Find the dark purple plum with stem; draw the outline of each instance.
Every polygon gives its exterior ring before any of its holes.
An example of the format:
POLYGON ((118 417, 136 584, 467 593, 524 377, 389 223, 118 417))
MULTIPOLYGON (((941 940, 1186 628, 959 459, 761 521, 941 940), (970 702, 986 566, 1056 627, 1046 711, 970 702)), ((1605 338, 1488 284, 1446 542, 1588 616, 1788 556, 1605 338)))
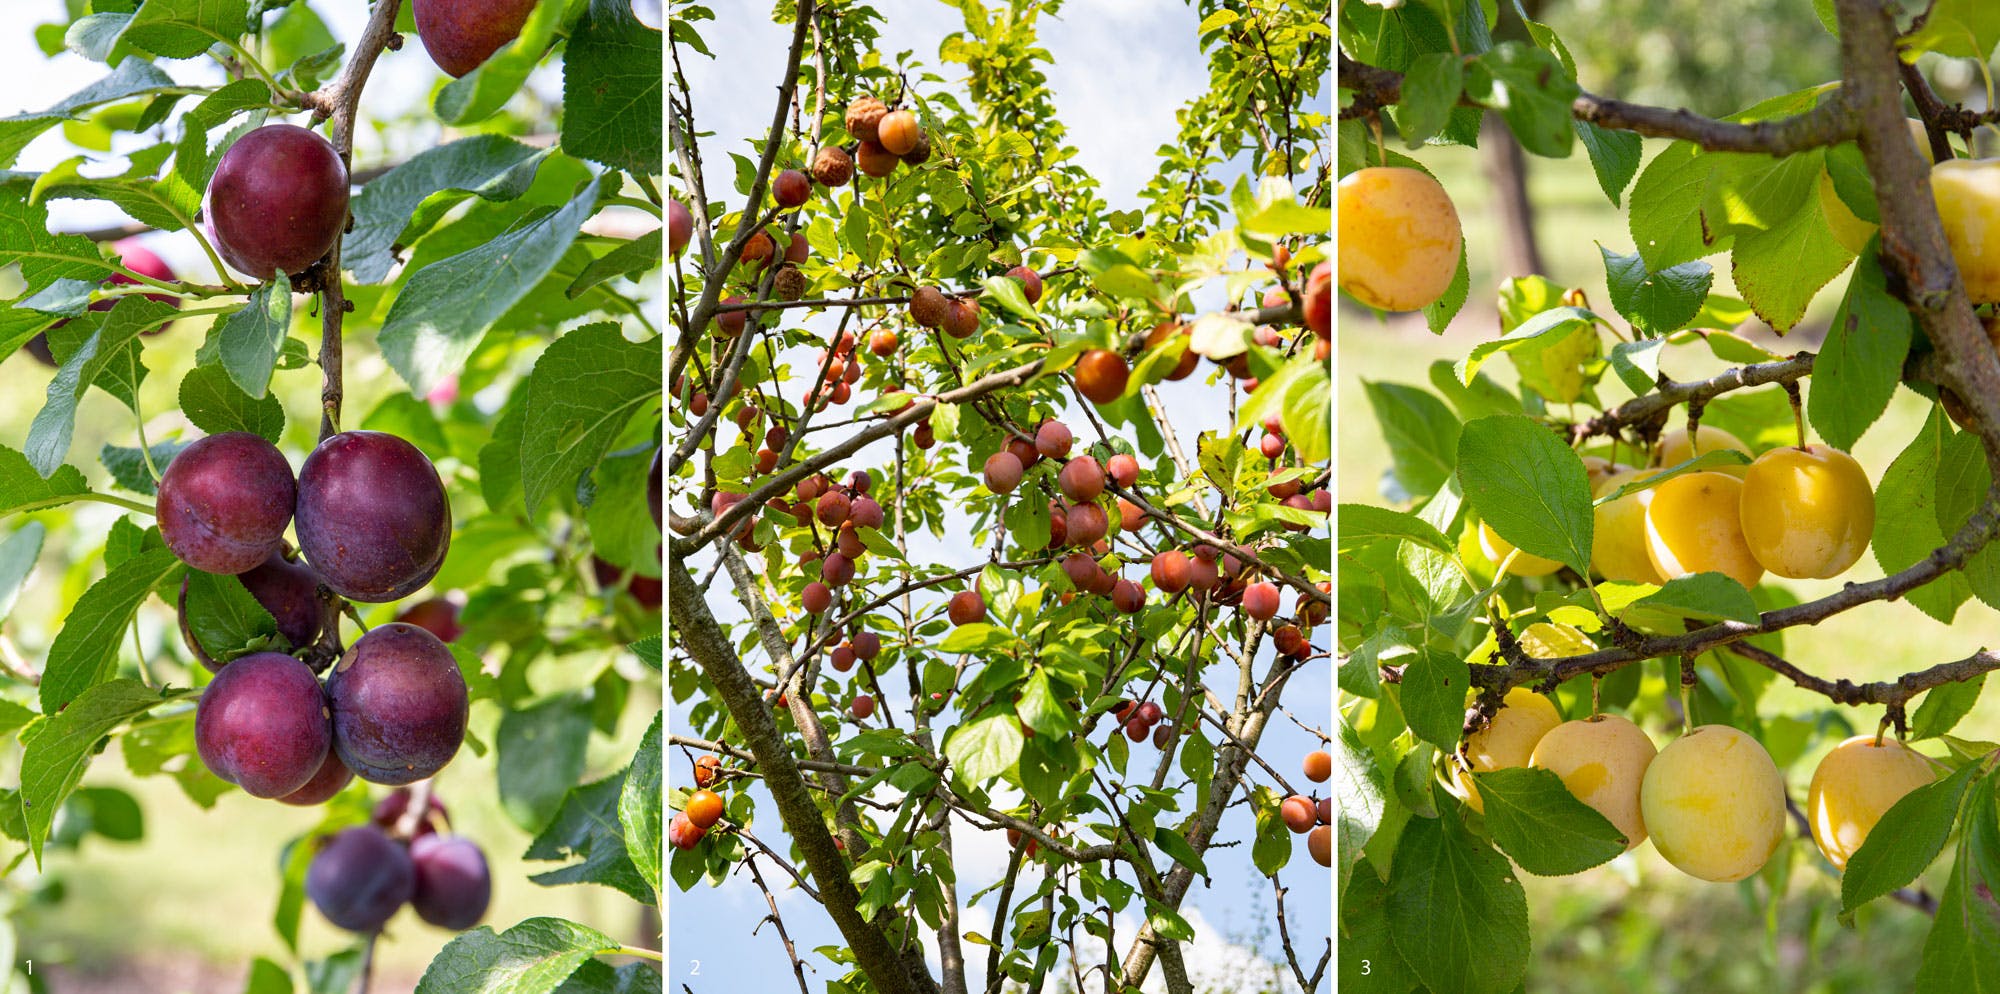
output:
MULTIPOLYGON (((273 551, 262 564, 235 577, 253 598, 273 616, 279 632, 295 650, 313 644, 323 632, 324 606, 318 596, 318 578, 308 566, 286 560, 282 551, 273 551)), ((185 643, 194 657, 212 672, 220 668, 210 652, 199 643, 190 625, 187 613, 188 584, 184 577, 177 604, 180 630, 185 643)))
POLYGON ((404 785, 433 775, 455 756, 466 733, 469 705, 468 689, 449 649, 435 635, 414 625, 393 622, 371 630, 355 642, 327 677, 326 689, 332 705, 334 747, 344 763, 365 781, 389 785, 404 785))
POLYGON ((374 603, 396 600, 420 589, 437 573, 449 549, 451 514, 445 490, 433 464, 411 443, 396 436, 376 431, 347 431, 325 439, 305 461, 298 476, 297 533, 302 553, 330 589, 352 600, 374 603))
POLYGON ((326 840, 309 864, 305 882, 306 893, 327 920, 342 928, 361 933, 377 932, 412 896, 416 882, 413 861, 403 845, 370 824, 348 828, 326 840))
POLYGON ((317 133, 291 124, 270 124, 243 135, 223 154, 208 185, 205 208, 208 227, 217 251, 230 266, 258 280, 271 280, 277 273, 299 274, 328 253, 347 224, 350 191, 348 170, 333 145, 317 133))
MULTIPOLYGON (((392 831, 406 812, 413 795, 409 787, 399 787, 377 802, 371 814, 371 822, 385 831, 392 831)), ((432 790, 426 810, 419 819, 413 835, 420 836, 436 831, 433 818, 442 817, 449 824, 448 809, 436 792, 432 790)))
POLYGON ((278 798, 282 803, 298 806, 309 806, 323 803, 336 795, 354 780, 354 774, 339 759, 336 753, 329 748, 327 755, 320 768, 308 782, 297 790, 278 798))
POLYGON ((285 456, 265 438, 244 431, 205 436, 186 447, 165 468, 157 489, 156 514, 164 542, 182 562, 211 574, 237 575, 253 570, 281 547, 297 496, 296 482, 285 456))
POLYGON ((257 798, 279 798, 304 788, 321 770, 333 739, 326 698, 312 670, 293 657, 272 651, 242 657, 225 666, 206 687, 197 706, 195 725, 196 748, 204 764, 221 779, 236 784, 257 798))
POLYGON ((410 856, 415 868, 415 889, 410 903, 421 919, 433 925, 454 930, 468 930, 483 918, 489 906, 491 894, 491 878, 483 851, 472 841, 461 836, 429 834, 416 837, 410 842, 410 856))
POLYGON ((478 67, 494 53, 517 38, 536 4, 534 0, 413 0, 412 11, 420 38, 435 64, 453 77, 463 77, 478 67))

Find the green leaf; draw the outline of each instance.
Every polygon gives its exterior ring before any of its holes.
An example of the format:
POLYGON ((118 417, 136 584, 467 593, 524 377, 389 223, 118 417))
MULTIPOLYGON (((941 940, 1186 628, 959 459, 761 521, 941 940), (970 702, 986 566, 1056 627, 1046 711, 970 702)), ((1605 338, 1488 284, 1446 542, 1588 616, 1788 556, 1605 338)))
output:
MULTIPOLYGON (((1992 888, 2000 884, 1992 869, 2000 852, 2000 828, 1996 828, 1994 782, 1988 776, 1975 791, 1965 818, 1967 826, 1926 942, 1915 985, 1916 994, 1990 994, 2000 990, 2000 918, 1993 911, 1992 888)), ((1870 837, 1880 834, 1881 824, 1870 837)))
POLYGON ((120 647, 138 608, 157 585, 181 565, 171 551, 154 548, 115 567, 83 593, 65 619, 51 646, 38 695, 44 714, 55 714, 88 690, 106 681, 114 671, 120 647))
POLYGON ((1932 51, 1949 56, 1987 61, 2000 41, 2000 9, 1982 0, 1939 0, 1929 5, 1921 24, 1898 42, 1905 59, 1913 62, 1919 52, 1932 51))
POLYGON ((29 521, 0 544, 0 620, 4 620, 12 610, 27 578, 33 570, 41 552, 47 527, 39 521, 29 521))
POLYGON ((1417 979, 1392 942, 1387 911, 1389 891, 1376 868, 1364 857, 1354 865, 1339 901, 1340 933, 1337 941, 1338 969, 1337 989, 1378 991, 1384 994, 1407 994, 1417 983, 1417 979))
POLYGON ((210 435, 241 431, 256 434, 275 444, 280 440, 285 424, 285 410, 275 395, 267 392, 260 398, 253 398, 231 380, 229 373, 218 366, 209 365, 192 368, 181 382, 178 397, 182 411, 196 428, 210 435))
POLYGON ((662 234, 660 229, 655 229, 635 239, 620 242, 609 252, 590 263, 565 291, 567 297, 574 299, 590 289, 607 281, 621 277, 635 279, 660 267, 663 254, 662 234))
POLYGON ((1467 500, 1497 535, 1524 552, 1565 563, 1581 574, 1588 574, 1593 530, 1590 488, 1585 469, 1578 456, 1547 429, 1525 417, 1495 416, 1467 422, 1459 440, 1457 475, 1467 500))
POLYGON ((1338 533, 1338 549, 1344 553, 1375 541, 1386 539, 1411 542, 1446 555, 1456 555, 1456 547, 1430 523, 1415 515, 1386 508, 1362 504, 1341 504, 1336 510, 1338 533))
POLYGON ((1203 877, 1208 877, 1210 873, 1204 862, 1185 837, 1177 830, 1162 828, 1153 833, 1153 840, 1156 845, 1177 863, 1193 871, 1203 877))
POLYGON ((620 942, 582 925, 556 918, 540 917, 525 920, 501 934, 484 925, 453 939, 433 959, 416 987, 416 994, 547 994, 589 959, 619 949, 620 942))
POLYGON ((1900 382, 1912 334, 1909 311, 1889 293, 1878 257, 1871 249, 1858 259, 1849 286, 1813 366, 1806 410, 1812 424, 1830 446, 1847 452, 1885 411, 1900 382))
POLYGON ((1017 707, 1017 714, 1026 725, 1037 733, 1054 737, 1065 736, 1076 728, 1076 718, 1055 692, 1046 669, 1037 668, 1030 674, 1017 707))
POLYGON ((1624 190, 1638 172, 1643 146, 1641 136, 1633 132, 1605 129, 1589 122, 1575 121, 1574 125, 1578 139, 1586 151, 1601 187, 1614 206, 1619 204, 1624 190))
POLYGON ((1398 129, 1410 149, 1419 149, 1444 128, 1465 90, 1461 58, 1454 52, 1431 52, 1418 55, 1405 70, 1396 120, 1398 129))
POLYGON ((1473 774, 1484 806, 1486 825, 1496 844, 1524 870, 1544 877, 1578 873, 1608 861, 1625 851, 1625 839, 1611 822, 1571 794, 1557 774, 1543 769, 1513 768, 1473 774))
MULTIPOLYGON (((146 94, 168 91, 175 85, 171 77, 152 63, 139 59, 126 59, 107 76, 42 111, 23 113, 0 119, 0 168, 11 167, 19 155, 35 138, 62 121, 82 119, 81 111, 146 94)), ((11 246, 21 244, 10 237, 0 237, 0 245, 11 246)), ((77 236, 48 236, 44 227, 43 238, 77 238, 77 236)))
POLYGON ((270 378, 289 332, 292 300, 289 282, 281 278, 262 285, 253 291, 244 307, 231 313, 215 326, 197 353, 197 362, 203 365, 220 364, 232 382, 251 399, 267 398, 270 378))
POLYGON ((1469 664, 1457 655, 1439 650, 1425 648, 1405 668, 1401 684, 1401 702, 1405 717, 1413 733, 1448 753, 1456 748, 1465 722, 1466 696, 1470 686, 1469 664))
POLYGON ((136 410, 136 390, 146 371, 139 361, 138 335, 159 325, 173 310, 166 305, 140 297, 122 298, 104 317, 102 324, 63 359, 61 367, 47 389, 47 401, 30 426, 25 451, 31 464, 46 479, 62 465, 72 442, 78 403, 91 385, 98 385, 136 410))
POLYGON ((1910 791, 1885 813, 1850 859, 1841 878, 1842 911, 1847 913, 1914 881, 1936 858, 1945 845, 1972 780, 1979 771, 1979 764, 1968 764, 1946 778, 1910 791))
POLYGON ((1580 90, 1575 80, 1554 54, 1523 42, 1507 41, 1474 59, 1465 84, 1466 97, 1481 105, 1498 111, 1525 150, 1540 157, 1561 158, 1569 156, 1575 135, 1571 122, 1573 118, 1571 107, 1580 90))
POLYGON ((542 828, 564 803, 564 797, 583 772, 591 724, 589 703, 576 693, 564 693, 533 706, 504 712, 496 736, 498 743, 497 777, 501 807, 517 825, 530 832, 542 828))
POLYGON ((554 151, 524 144, 502 135, 484 133, 421 152, 365 185, 352 201, 353 229, 342 241, 342 264, 362 283, 374 284, 385 280, 396 262, 395 245, 411 245, 468 195, 495 202, 516 199, 528 191, 541 165, 554 151))
POLYGON ((1390 938, 1423 985, 1431 989, 1466 994, 1504 994, 1515 989, 1525 977, 1530 952, 1526 897, 1506 858, 1469 834, 1448 807, 1436 818, 1413 818, 1404 829, 1394 856, 1387 907, 1390 938))
POLYGON ((468 251, 428 265, 408 277, 377 337, 384 357, 416 394, 427 394, 445 379, 459 371, 487 332, 511 308, 552 272, 575 238, 582 223, 596 211, 599 185, 595 178, 565 206, 468 251))
POLYGON ((573 484, 584 469, 598 463, 628 422, 661 396, 662 339, 657 336, 638 343, 627 341, 616 324, 600 323, 572 330, 556 341, 539 358, 523 389, 524 420, 520 451, 523 494, 528 511, 533 514, 550 493, 573 484))
MULTIPOLYGON (((1883 473, 1876 490, 1877 515, 1870 551, 1885 574, 1895 573, 1923 559, 1946 541, 1936 503, 1938 465, 1952 432, 1940 407, 1934 407, 1928 421, 1883 473)), ((1955 570, 1906 594, 1907 601, 1941 623, 1950 624, 1960 605, 1971 597, 1971 587, 1963 573, 1955 570)))
POLYGON ((1713 269, 1708 263, 1699 261, 1685 263, 1655 272, 1649 270, 1640 254, 1620 255, 1600 246, 1606 272, 1608 288, 1613 306, 1642 333, 1650 337, 1658 337, 1683 327, 1697 315, 1713 284, 1713 269))
POLYGON ((1791 329, 1805 316, 1806 308, 1822 287, 1847 266, 1852 257, 1834 238, 1817 209, 1798 209, 1763 231, 1738 233, 1731 256, 1732 276, 1736 288, 1764 321, 1781 334, 1791 329))
POLYGON ((661 32, 637 20, 630 3, 591 3, 569 37, 563 61, 563 112, 561 120, 561 145, 567 153, 640 175, 657 175, 664 156, 662 133, 663 68, 661 32))
POLYGON ((30 464, 26 456, 15 450, 0 445, 0 517, 61 505, 92 492, 80 470, 65 464, 46 479, 30 464))
POLYGON ((191 59, 202 55, 220 38, 234 39, 242 35, 249 15, 248 0, 147 0, 134 15, 120 38, 122 44, 168 59, 191 59))
POLYGON ((153 444, 148 453, 142 454, 138 448, 106 445, 100 450, 99 459, 120 487, 150 497, 156 496, 156 483, 148 469, 146 461, 149 455, 153 467, 164 469, 188 443, 170 439, 153 444))
POLYGON ((657 895, 662 890, 662 758, 664 751, 662 736, 662 714, 656 713, 654 720, 635 753, 626 771, 618 805, 619 820, 623 828, 625 848, 634 865, 657 895))
POLYGON ((1721 247, 1719 238, 1713 245, 1702 218, 1704 198, 1717 161, 1687 141, 1675 141, 1658 153, 1639 175, 1631 193, 1628 221, 1634 244, 1650 269, 1658 270, 1702 258, 1721 247))
POLYGON ((1982 673, 1970 679, 1942 685, 1927 691, 1911 722, 1911 739, 1918 740, 1941 736, 1949 732, 1962 719, 1972 711, 1982 691, 1987 674, 1982 673))
POLYGON ((1457 461, 1461 424, 1440 398, 1420 389, 1399 384, 1364 381, 1363 388, 1390 451, 1392 464, 1391 475, 1405 495, 1432 494, 1450 478, 1457 461))
POLYGON ((289 973, 280 965, 261 956, 253 960, 251 970, 244 989, 244 994, 293 994, 294 990, 289 973))
POLYGON ((1724 574, 1708 572, 1674 579, 1617 613, 1620 619, 1633 626, 1660 633, 1677 633, 1685 630, 1684 620, 1702 622, 1732 621, 1755 624, 1760 613, 1749 591, 1724 574))
POLYGON ((568 790, 557 813, 531 844, 524 856, 526 860, 549 861, 581 860, 553 870, 531 876, 530 880, 542 886, 590 883, 613 888, 642 903, 658 903, 658 894, 635 863, 627 844, 621 820, 625 772, 568 790))
POLYGON ((43 845, 58 809, 79 783, 91 757, 97 753, 99 742, 113 729, 160 704, 189 697, 193 691, 160 693, 134 680, 122 679, 96 685, 57 708, 44 707, 45 719, 22 733, 21 798, 32 851, 39 868, 43 845))
POLYGON ((189 568, 185 574, 184 623, 196 643, 219 665, 249 653, 271 649, 278 632, 274 617, 235 576, 220 576, 189 568))
POLYGON ((1017 716, 1011 712, 993 715, 966 723, 953 730, 943 746, 958 781, 982 786, 1002 776, 1019 761, 1024 741, 1017 716))

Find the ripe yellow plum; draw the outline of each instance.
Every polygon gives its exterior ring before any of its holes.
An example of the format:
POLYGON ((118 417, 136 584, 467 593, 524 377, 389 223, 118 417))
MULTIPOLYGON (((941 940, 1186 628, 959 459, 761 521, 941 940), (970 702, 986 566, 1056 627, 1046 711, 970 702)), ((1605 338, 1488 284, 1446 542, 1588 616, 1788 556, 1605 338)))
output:
POLYGON ((1931 185, 1946 237, 1967 291, 1974 303, 2000 302, 2000 159, 1957 159, 1935 165, 1931 173, 1931 185))
POLYGON ((1928 759, 1893 738, 1884 738, 1878 743, 1874 735, 1860 735, 1842 742, 1819 763, 1810 784, 1807 811, 1814 840, 1828 860, 1842 870, 1887 810, 1908 793, 1935 780, 1935 773, 1928 759))
MULTIPOLYGON (((1710 452, 1733 450, 1751 456, 1756 455, 1747 444, 1730 432, 1714 427, 1700 427, 1696 433, 1696 439, 1692 444, 1686 429, 1677 429, 1661 436, 1658 466, 1669 468, 1710 452)), ((1746 465, 1723 465, 1712 470, 1740 477, 1748 470, 1746 465)))
POLYGON ((1739 508, 1744 483, 1735 476, 1713 472, 1695 472, 1676 477, 1658 486, 1645 510, 1646 545, 1652 562, 1661 577, 1669 580, 1704 572, 1721 572, 1748 588, 1754 588, 1765 571, 1753 555, 1743 533, 1739 508))
MULTIPOLYGON (((1594 533, 1592 549, 1592 566, 1598 574, 1608 580, 1659 585, 1665 582, 1653 564, 1648 549, 1645 526, 1646 511, 1653 498, 1653 491, 1648 488, 1593 507, 1594 533)), ((1632 483, 1642 482, 1653 474, 1653 470, 1625 469, 1608 476, 1597 486, 1594 497, 1601 499, 1632 483)))
POLYGON ((1738 881, 1760 870, 1783 839, 1786 819, 1785 781, 1766 750, 1753 737, 1726 725, 1704 725, 1693 729, 1662 750, 1644 772, 1640 795, 1642 820, 1659 852, 1668 862, 1691 876, 1714 882, 1738 881))
POLYGON ((1641 810, 1640 792, 1645 773, 1657 754, 1657 748, 1643 730, 1623 716, 1602 715, 1566 722, 1549 731, 1536 745, 1528 766, 1552 771, 1562 779, 1566 788, 1581 802, 1599 812, 1625 836, 1627 849, 1635 848, 1648 837, 1641 810))
MULTIPOLYGON (((1508 690, 1501 707, 1484 727, 1467 737, 1461 751, 1473 773, 1526 766, 1541 738, 1561 723, 1561 717, 1549 699, 1524 687, 1508 690)), ((1483 812, 1483 803, 1470 775, 1456 763, 1452 768, 1457 791, 1475 811, 1483 812)))
MULTIPOLYGON (((1537 577, 1552 574, 1563 566, 1560 562, 1520 552, 1506 569, 1510 574, 1523 577, 1537 577)), ((1496 569, 1502 565, 1508 554, 1516 552, 1516 547, 1504 540, 1482 521, 1479 527, 1479 543, 1481 551, 1494 563, 1496 569)))
MULTIPOLYGON (((1823 168, 1817 180, 1817 196, 1827 223, 1836 240, 1850 252, 1858 255, 1877 229, 1877 225, 1858 218, 1839 197, 1829 173, 1823 168)), ((1910 118, 1907 122, 1914 145, 1927 162, 1935 162, 1927 132, 1921 120, 1910 118)))
POLYGON ((1338 183, 1339 283, 1342 289, 1364 304, 1383 311, 1420 310, 1444 296, 1456 273, 1462 247, 1460 221, 1449 195, 1437 181, 1420 170, 1401 167, 1369 167, 1350 173, 1338 183))
POLYGON ((1741 493, 1740 514, 1742 532, 1755 559, 1768 571, 1787 578, 1833 578, 1852 566, 1868 547, 1875 521, 1875 500, 1868 476, 1849 454, 1819 443, 1803 447, 1783 447, 1763 453, 1748 468, 1741 493))

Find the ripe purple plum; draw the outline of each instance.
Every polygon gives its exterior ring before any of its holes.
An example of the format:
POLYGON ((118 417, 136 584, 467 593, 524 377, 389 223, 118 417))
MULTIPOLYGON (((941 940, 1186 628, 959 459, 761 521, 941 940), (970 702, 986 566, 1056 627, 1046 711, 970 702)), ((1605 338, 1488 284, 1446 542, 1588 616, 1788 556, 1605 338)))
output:
POLYGON ((278 798, 281 803, 298 806, 309 806, 323 803, 339 793, 354 779, 353 772, 344 765, 330 748, 319 769, 305 785, 290 793, 278 798))
POLYGON ((454 758, 465 736, 469 707, 468 688, 449 649, 432 633, 411 624, 391 623, 373 629, 354 643, 329 675, 325 687, 332 706, 333 748, 358 776, 375 784, 402 785, 434 775, 454 758))
POLYGON ((328 438, 306 459, 298 477, 297 532, 301 550, 330 589, 352 600, 375 603, 396 600, 420 589, 438 572, 449 548, 452 516, 444 488, 433 464, 413 444, 397 436, 375 431, 347 431, 328 438))
POLYGON ((491 899, 491 877, 484 854, 477 844, 461 836, 432 834, 418 837, 410 842, 409 853, 415 876, 411 905, 421 919, 433 925, 459 931, 471 928, 484 917, 491 899))
POLYGON ((271 280, 276 273, 299 274, 326 255, 348 223, 349 172, 332 144, 315 132, 289 124, 271 124, 249 132, 232 145, 219 162, 207 188, 206 219, 217 250, 229 265, 258 280, 271 280))
POLYGON ((536 5, 535 0, 413 0, 412 11, 420 38, 435 64, 453 77, 462 77, 477 68, 494 53, 517 38, 536 5))
POLYGON ((339 927, 362 933, 378 931, 414 894, 415 874, 412 859, 404 847, 379 829, 367 824, 346 829, 325 841, 308 866, 304 890, 326 919, 339 927))
POLYGON ((157 488, 156 515, 165 543, 184 563, 209 573, 233 575, 251 571, 280 548, 297 494, 296 481, 282 453, 265 438, 246 432, 231 432, 203 437, 182 450, 168 465, 157 488))
POLYGON ((196 747, 204 764, 219 777, 260 798, 279 798, 302 789, 319 774, 333 739, 326 697, 311 669, 293 657, 274 651, 245 656, 224 667, 204 690, 197 707, 195 726, 196 747))
POLYGON ((420 602, 402 611, 395 620, 402 623, 411 624, 429 631, 441 641, 448 643, 454 642, 464 631, 460 619, 460 607, 449 599, 441 597, 435 597, 420 602))

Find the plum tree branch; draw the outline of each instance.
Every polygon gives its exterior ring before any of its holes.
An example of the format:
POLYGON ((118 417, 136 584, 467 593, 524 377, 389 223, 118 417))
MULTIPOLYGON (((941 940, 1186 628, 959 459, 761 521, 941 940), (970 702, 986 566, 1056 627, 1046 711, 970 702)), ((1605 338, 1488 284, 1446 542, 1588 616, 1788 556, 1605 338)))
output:
POLYGON ((674 628, 681 645, 702 670, 741 731, 789 833, 799 845, 808 868, 819 885, 823 905, 854 953, 856 963, 883 994, 922 994, 883 931, 858 912, 860 896, 785 741, 752 680, 735 655, 732 643, 693 583, 681 555, 669 555, 670 580, 666 585, 674 628))
MULTIPOLYGON (((1803 113, 1744 124, 1709 118, 1689 111, 1632 103, 1581 91, 1571 104, 1572 118, 1604 128, 1632 132, 1639 135, 1692 141, 1706 150, 1760 153, 1782 156, 1854 140, 1859 130, 1859 119, 1843 90, 1812 110, 1803 113)), ((1340 86, 1355 91, 1354 101, 1338 112, 1341 120, 1377 115, 1382 108, 1401 102, 1402 73, 1359 62, 1343 52, 1337 57, 1340 86)))
POLYGON ((1835 703, 1850 706, 1885 704, 1893 712, 1906 706, 1909 700, 1924 692, 1944 685, 1978 678, 2000 667, 2000 655, 1982 649, 1963 659, 1943 663, 1890 680, 1858 684, 1846 679, 1828 680, 1814 676, 1774 653, 1746 643, 1732 643, 1725 648, 1732 653, 1770 669, 1804 689, 1824 696, 1835 703))
POLYGON ((1812 374, 1816 356, 1802 351, 1787 359, 1736 367, 1704 380, 1663 382, 1657 388, 1569 428, 1573 442, 1600 435, 1615 435, 1627 427, 1647 423, 1660 417, 1673 407, 1686 403, 1699 405, 1730 391, 1776 383, 1793 383, 1812 374))

